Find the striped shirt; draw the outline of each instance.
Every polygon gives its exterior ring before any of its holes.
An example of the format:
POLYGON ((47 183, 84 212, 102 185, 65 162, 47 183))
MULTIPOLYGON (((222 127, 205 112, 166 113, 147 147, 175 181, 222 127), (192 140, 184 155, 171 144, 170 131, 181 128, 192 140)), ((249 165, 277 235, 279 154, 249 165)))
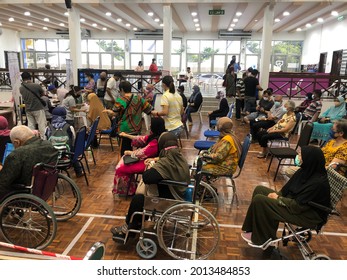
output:
POLYGON ((322 107, 322 102, 319 100, 313 100, 308 107, 304 110, 303 115, 305 115, 306 116, 308 120, 312 119, 312 118, 316 112, 321 111, 322 107))

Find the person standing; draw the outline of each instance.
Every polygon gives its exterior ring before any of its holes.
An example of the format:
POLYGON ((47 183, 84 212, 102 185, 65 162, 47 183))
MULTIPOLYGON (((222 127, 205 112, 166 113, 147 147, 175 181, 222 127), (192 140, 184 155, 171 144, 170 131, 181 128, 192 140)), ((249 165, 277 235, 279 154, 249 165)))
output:
POLYGON ((256 96, 257 90, 261 91, 263 90, 261 86, 259 84, 259 80, 255 77, 259 74, 258 70, 254 69, 253 69, 250 76, 249 76, 244 79, 245 89, 245 108, 246 114, 255 111, 256 105, 256 96))
POLYGON ((104 103, 104 99, 106 91, 107 80, 107 76, 106 72, 101 72, 97 81, 96 89, 96 93, 98 97, 102 103, 103 107, 105 105, 104 103))
POLYGON ((120 94, 118 89, 121 79, 123 78, 120 72, 115 72, 113 76, 107 81, 106 92, 104 99, 106 109, 112 109, 116 101, 120 94))
POLYGON ((36 124, 38 125, 38 129, 40 133, 40 138, 44 139, 45 130, 47 122, 43 103, 45 102, 41 98, 44 92, 41 86, 32 82, 31 81, 31 76, 29 72, 23 72, 21 76, 23 81, 23 82, 20 88, 20 92, 23 98, 25 105, 26 115, 28 123, 28 127, 33 130, 37 129, 36 128, 36 124))
MULTIPOLYGON (((156 59, 154 58, 153 57, 152 62, 149 68, 149 71, 154 72, 158 72, 158 67, 156 63, 156 59)), ((154 78, 154 83, 158 83, 159 81, 159 76, 156 75, 154 78)))
MULTIPOLYGON (((135 69, 135 72, 143 72, 144 70, 143 62, 141 61, 139 61, 138 64, 135 69)), ((141 76, 138 81, 138 90, 141 91, 142 89, 142 76, 141 76)))

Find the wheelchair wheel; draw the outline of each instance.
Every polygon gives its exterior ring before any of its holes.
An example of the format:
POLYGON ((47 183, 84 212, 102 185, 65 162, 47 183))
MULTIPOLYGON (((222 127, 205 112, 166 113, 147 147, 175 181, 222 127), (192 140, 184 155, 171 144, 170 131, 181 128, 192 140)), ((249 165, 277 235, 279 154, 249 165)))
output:
POLYGON ((151 259, 156 256, 157 250, 157 246, 155 242, 151 239, 147 238, 145 238, 141 241, 140 239, 137 243, 136 247, 136 251, 141 258, 146 259, 151 259))
POLYGON ((217 248, 220 238, 220 234, 218 222, 212 214, 204 208, 200 206, 192 204, 181 204, 171 207, 163 213, 157 224, 157 234, 160 247, 168 253, 172 257, 176 259, 207 259, 217 248))
POLYGON ((210 185, 205 182, 201 181, 198 187, 197 192, 196 199, 195 203, 202 206, 203 207, 207 210, 214 216, 216 217, 218 213, 219 205, 219 199, 218 195, 214 189, 210 185))
POLYGON ((42 249, 48 246, 52 242, 55 237, 57 229, 57 222, 54 213, 45 201, 31 194, 16 194, 5 199, 2 203, 0 210, 0 219, 1 217, 0 229, 6 241, 13 244, 30 248, 42 249))
POLYGON ((311 260, 331 260, 330 257, 327 256, 323 254, 319 254, 317 255, 313 255, 315 256, 311 257, 311 260))
POLYGON ((81 206, 82 196, 80 191, 78 187, 74 181, 66 175, 62 174, 58 174, 58 179, 56 187, 54 192, 51 197, 46 201, 51 207, 58 221, 65 221, 75 216, 78 212, 81 206))

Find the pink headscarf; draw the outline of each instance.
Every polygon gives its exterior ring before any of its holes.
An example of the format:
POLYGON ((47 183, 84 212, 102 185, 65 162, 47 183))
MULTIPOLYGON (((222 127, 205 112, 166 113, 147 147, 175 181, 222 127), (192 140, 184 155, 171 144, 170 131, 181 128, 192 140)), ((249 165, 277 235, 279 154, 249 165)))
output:
POLYGON ((8 122, 6 118, 2 116, 0 116, 0 136, 9 136, 10 134, 10 130, 8 128, 8 122))

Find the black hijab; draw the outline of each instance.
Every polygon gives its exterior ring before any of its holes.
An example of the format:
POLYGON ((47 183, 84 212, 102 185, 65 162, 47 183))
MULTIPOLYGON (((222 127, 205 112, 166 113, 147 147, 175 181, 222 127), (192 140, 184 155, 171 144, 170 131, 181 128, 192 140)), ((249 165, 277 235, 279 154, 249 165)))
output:
POLYGON ((281 191, 282 195, 285 197, 289 197, 295 199, 300 204, 305 204, 310 201, 318 203, 328 207, 330 206, 330 188, 325 167, 325 160, 323 152, 320 148, 312 146, 304 146, 301 150, 302 163, 300 168, 284 186, 281 191))
POLYGON ((151 133, 148 138, 147 143, 148 143, 154 139, 158 139, 163 132, 165 132, 165 122, 163 118, 159 117, 154 117, 152 118, 151 119, 151 133))

